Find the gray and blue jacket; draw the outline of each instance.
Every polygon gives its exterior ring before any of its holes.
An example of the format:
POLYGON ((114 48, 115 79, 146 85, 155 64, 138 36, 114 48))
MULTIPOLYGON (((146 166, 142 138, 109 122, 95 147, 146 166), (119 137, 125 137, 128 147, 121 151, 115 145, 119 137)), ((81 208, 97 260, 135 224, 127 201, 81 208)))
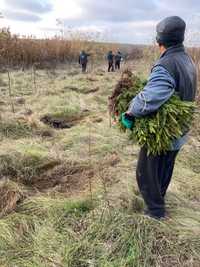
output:
MULTIPOLYGON (((132 101, 129 108, 128 112, 132 114, 136 117, 140 117, 145 116, 158 110, 175 92, 179 95, 182 100, 187 101, 194 101, 197 87, 197 77, 196 70, 193 63, 191 59, 185 51, 184 47, 181 45, 173 47, 169 48, 161 57, 158 61, 153 68, 147 84, 144 88, 132 101)), ((172 145, 171 150, 179 150, 186 143, 187 139, 187 134, 178 139, 174 140, 172 145)))
POLYGON ((89 56, 91 55, 87 53, 83 51, 83 52, 80 53, 79 58, 79 64, 87 64, 88 60, 88 56, 89 56))
POLYGON ((122 58, 122 55, 119 51, 115 56, 115 62, 120 62, 122 58))

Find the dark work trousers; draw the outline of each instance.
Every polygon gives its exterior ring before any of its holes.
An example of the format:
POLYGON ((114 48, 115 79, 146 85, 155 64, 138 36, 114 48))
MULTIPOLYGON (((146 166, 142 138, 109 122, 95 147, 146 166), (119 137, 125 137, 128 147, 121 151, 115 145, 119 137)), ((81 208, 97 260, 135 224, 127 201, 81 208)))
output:
POLYGON ((108 61, 108 72, 112 71, 113 73, 114 69, 114 62, 112 61, 108 61))
POLYGON ((120 61, 116 61, 115 64, 115 69, 121 70, 120 69, 120 64, 121 62, 120 61))
POLYGON ((136 175, 137 181, 139 188, 144 200, 147 207, 147 213, 152 216, 160 218, 165 216, 165 202, 164 198, 172 177, 176 157, 179 151, 170 151, 164 154, 158 156, 148 155, 146 148, 142 148, 139 155, 138 166, 137 165, 136 175))
POLYGON ((87 62, 85 62, 81 64, 82 68, 82 73, 85 73, 87 68, 87 62))

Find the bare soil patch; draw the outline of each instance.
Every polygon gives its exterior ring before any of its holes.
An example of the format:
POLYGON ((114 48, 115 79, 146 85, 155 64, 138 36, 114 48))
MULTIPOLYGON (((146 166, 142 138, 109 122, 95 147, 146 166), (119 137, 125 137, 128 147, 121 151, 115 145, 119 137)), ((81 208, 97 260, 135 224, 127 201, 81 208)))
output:
POLYGON ((64 193, 67 195, 71 195, 75 193, 79 193, 84 191, 88 188, 89 184, 89 180, 93 178, 95 175, 95 169, 87 164, 75 162, 66 162, 59 166, 58 166, 51 170, 37 177, 33 178, 31 182, 31 186, 35 188, 41 192, 50 191, 54 191, 62 193, 64 193))
POLYGON ((40 121, 47 125, 56 129, 69 129, 75 126, 80 123, 80 121, 84 119, 85 118, 85 114, 84 113, 76 116, 67 117, 63 116, 57 116, 53 114, 48 114, 41 117, 40 121))
MULTIPOLYGON (((66 196, 77 195, 83 192, 88 191, 91 180, 93 182, 98 180, 99 172, 103 172, 108 171, 109 168, 117 165, 120 161, 118 155, 114 153, 114 154, 110 155, 104 159, 99 165, 94 164, 90 165, 88 162, 84 162, 68 161, 61 164, 45 172, 38 176, 33 177, 31 180, 31 187, 35 188, 41 192, 55 192, 64 193, 66 196)), ((107 180, 108 184, 112 183, 112 177, 107 175, 103 178, 107 180)))

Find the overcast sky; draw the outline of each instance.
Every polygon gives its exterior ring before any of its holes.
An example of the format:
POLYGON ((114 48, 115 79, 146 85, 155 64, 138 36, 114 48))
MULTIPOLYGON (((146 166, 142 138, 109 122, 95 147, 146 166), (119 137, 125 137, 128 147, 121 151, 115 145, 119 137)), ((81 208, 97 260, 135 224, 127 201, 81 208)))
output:
POLYGON ((96 32, 100 34, 105 41, 113 41, 125 43, 142 43, 147 44, 153 42, 155 35, 155 26, 158 21, 167 16, 172 15, 178 15, 183 17, 186 21, 188 25, 188 35, 187 40, 191 43, 198 43, 200 39, 199 35, 200 23, 200 0, 0 0, 0 8, 4 18, 0 19, 0 26, 10 26, 12 32, 24 35, 33 35, 39 37, 50 37, 59 33, 59 29, 63 26, 57 24, 56 20, 60 19, 66 31, 69 29, 87 32, 96 32))

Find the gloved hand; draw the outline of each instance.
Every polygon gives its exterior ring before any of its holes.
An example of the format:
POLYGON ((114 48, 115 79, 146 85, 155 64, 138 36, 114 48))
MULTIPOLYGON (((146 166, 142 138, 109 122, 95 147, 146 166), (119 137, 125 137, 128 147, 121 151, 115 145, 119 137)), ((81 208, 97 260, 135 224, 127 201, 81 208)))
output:
POLYGON ((134 125, 134 117, 131 115, 127 113, 123 113, 121 116, 121 121, 125 128, 130 129, 130 130, 133 129, 134 125))

